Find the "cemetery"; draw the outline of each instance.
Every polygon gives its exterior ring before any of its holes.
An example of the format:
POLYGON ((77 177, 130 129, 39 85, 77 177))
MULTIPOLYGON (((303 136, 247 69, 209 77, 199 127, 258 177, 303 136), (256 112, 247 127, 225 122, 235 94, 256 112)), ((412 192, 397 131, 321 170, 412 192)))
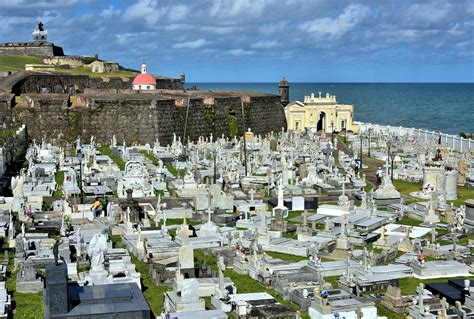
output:
POLYGON ((10 180, 11 188, 0 196, 0 234, 2 241, 0 276, 0 312, 3 317, 92 318, 302 318, 473 318, 474 228, 474 153, 470 148, 460 149, 447 142, 388 127, 360 123, 358 132, 323 132, 315 130, 283 130, 262 135, 247 129, 242 135, 200 136, 195 140, 175 135, 165 146, 157 138, 153 144, 128 144, 112 136, 107 144, 92 138, 58 145, 46 140, 32 140, 26 144, 23 163, 10 180))

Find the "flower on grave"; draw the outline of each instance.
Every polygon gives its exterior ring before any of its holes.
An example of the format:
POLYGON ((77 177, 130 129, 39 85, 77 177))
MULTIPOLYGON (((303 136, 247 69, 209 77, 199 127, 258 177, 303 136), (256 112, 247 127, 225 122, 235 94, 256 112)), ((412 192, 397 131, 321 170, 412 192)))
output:
POLYGON ((28 218, 32 218, 34 215, 34 213, 30 210, 24 210, 23 215, 24 213, 24 216, 28 218))

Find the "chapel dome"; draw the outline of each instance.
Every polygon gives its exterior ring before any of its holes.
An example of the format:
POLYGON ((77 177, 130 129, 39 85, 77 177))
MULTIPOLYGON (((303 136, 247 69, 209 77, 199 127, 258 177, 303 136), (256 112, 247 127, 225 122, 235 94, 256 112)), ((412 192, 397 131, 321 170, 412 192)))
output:
POLYGON ((156 80, 151 74, 145 73, 141 73, 136 76, 133 81, 132 84, 137 85, 156 85, 156 80))

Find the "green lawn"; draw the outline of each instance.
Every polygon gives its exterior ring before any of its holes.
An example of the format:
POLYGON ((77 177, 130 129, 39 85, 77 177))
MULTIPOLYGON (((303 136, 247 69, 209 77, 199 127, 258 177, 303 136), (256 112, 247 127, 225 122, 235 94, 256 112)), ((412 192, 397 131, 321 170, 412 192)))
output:
MULTIPOLYGON (((16 275, 19 270, 14 270, 13 261, 14 257, 14 253, 10 249, 9 254, 9 262, 7 266, 7 274, 6 287, 8 292, 12 298, 12 304, 14 304, 14 318, 43 318, 44 313, 43 304, 43 293, 20 293, 16 292, 16 275)), ((4 251, 8 246, 8 242, 4 242, 2 251, 0 256, 3 261, 4 251)))
POLYGON ((167 169, 173 176, 178 177, 184 177, 185 173, 186 173, 184 169, 180 169, 178 173, 178 170, 170 163, 166 163, 165 166, 167 169))
POLYGON ((64 171, 57 171, 55 175, 55 180, 57 184, 57 188, 54 192, 52 196, 53 199, 61 199, 63 196, 63 191, 64 175, 64 171))
POLYGON ((449 203, 453 202, 454 206, 459 207, 462 205, 464 205, 464 202, 469 199, 474 199, 474 189, 472 188, 458 187, 457 191, 457 195, 458 197, 456 200, 452 201, 448 201, 448 203, 449 203))
POLYGON ((392 311, 385 307, 382 303, 382 301, 376 301, 375 303, 377 310, 377 315, 382 317, 383 316, 388 318, 389 319, 402 319, 406 318, 407 313, 401 313, 399 314, 392 311))
POLYGON ((399 192, 405 195, 409 195, 410 192, 420 191, 422 187, 422 183, 415 183, 403 180, 395 179, 394 178, 393 183, 393 184, 399 192))
POLYGON ((298 261, 309 259, 306 257, 298 256, 294 255, 276 252, 266 252, 266 254, 274 258, 276 258, 287 261, 294 262, 300 262, 298 261))
POLYGON ((423 222, 422 221, 416 220, 405 216, 400 220, 397 222, 395 223, 397 224, 401 224, 411 226, 421 226, 419 225, 423 222))
POLYGON ((159 159, 154 156, 151 152, 144 150, 139 151, 147 158, 151 161, 152 161, 153 164, 158 165, 159 159))
POLYGON ((25 64, 42 64, 42 59, 38 57, 28 56, 0 56, 0 72, 13 71, 18 71, 25 70, 25 64))
POLYGON ((66 68, 56 67, 56 71, 55 72, 59 73, 63 73, 79 75, 84 75, 96 77, 133 77, 137 75, 137 73, 123 70, 123 71, 111 73, 96 73, 92 72, 90 68, 86 67, 74 68, 66 68))
POLYGON ((132 260, 136 267, 136 269, 141 275, 142 290, 147 301, 150 307, 153 312, 154 316, 159 316, 162 311, 164 300, 164 293, 168 291, 172 290, 170 286, 162 285, 156 285, 153 281, 149 274, 148 270, 148 266, 141 260, 137 259, 135 255, 131 254, 132 260))
POLYGON ((474 277, 458 277, 454 278, 442 278, 432 279, 422 280, 415 278, 403 278, 399 280, 400 287, 403 295, 412 295, 416 293, 416 290, 420 283, 424 283, 424 284, 436 282, 447 282, 448 280, 457 279, 467 279, 474 280, 474 277))
POLYGON ((112 150, 107 146, 100 146, 102 147, 98 147, 98 149, 101 153, 102 155, 106 155, 110 157, 119 167, 122 170, 126 169, 125 168, 125 163, 119 155, 114 155, 112 154, 112 150))

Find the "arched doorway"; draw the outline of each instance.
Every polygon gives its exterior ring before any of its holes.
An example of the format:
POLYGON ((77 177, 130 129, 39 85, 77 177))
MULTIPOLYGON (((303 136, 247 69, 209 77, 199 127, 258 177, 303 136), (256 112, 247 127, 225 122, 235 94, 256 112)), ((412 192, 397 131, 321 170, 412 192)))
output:
POLYGON ((317 132, 321 132, 321 131, 325 130, 326 126, 326 113, 322 112, 320 113, 319 113, 317 125, 317 132))

